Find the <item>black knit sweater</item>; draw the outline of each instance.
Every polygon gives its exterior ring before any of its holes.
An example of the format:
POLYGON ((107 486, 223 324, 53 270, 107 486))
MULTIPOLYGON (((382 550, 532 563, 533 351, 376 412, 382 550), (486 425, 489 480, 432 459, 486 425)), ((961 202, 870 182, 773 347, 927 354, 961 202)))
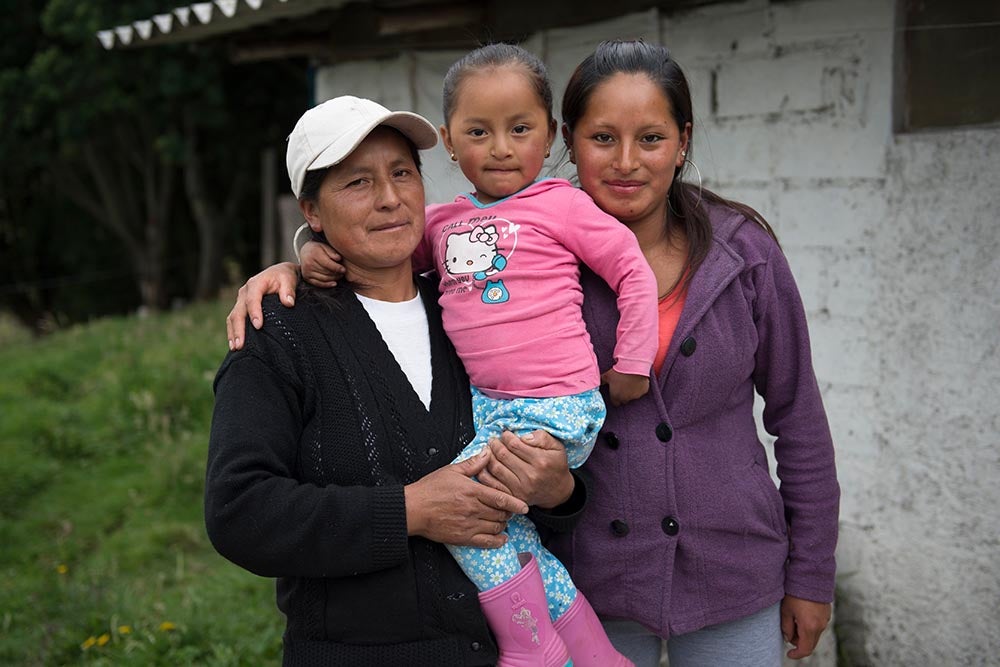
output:
POLYGON ((421 280, 419 286, 429 317, 433 376, 431 410, 426 410, 353 292, 343 287, 326 290, 300 289, 296 308, 286 309, 272 295, 264 300, 265 326, 258 332, 248 326, 245 349, 226 356, 215 381, 216 402, 208 458, 205 510, 208 533, 219 553, 257 575, 277 578, 278 606, 286 616, 284 665, 481 665, 494 663, 497 651, 479 607, 476 590, 441 544, 407 536, 403 486, 450 462, 473 434, 468 381, 442 329, 434 287, 421 280))

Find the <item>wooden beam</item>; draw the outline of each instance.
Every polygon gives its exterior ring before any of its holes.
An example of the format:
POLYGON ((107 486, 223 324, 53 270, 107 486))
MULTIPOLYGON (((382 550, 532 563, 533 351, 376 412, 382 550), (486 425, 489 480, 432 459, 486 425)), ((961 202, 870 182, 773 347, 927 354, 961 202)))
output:
POLYGON ((310 58, 325 62, 334 58, 334 54, 330 47, 330 40, 306 40, 299 39, 293 40, 266 43, 260 42, 244 44, 232 44, 228 51, 230 61, 236 64, 243 64, 277 60, 301 58, 310 58))
POLYGON ((382 12, 378 15, 378 37, 389 37, 404 34, 411 34, 447 28, 454 28, 486 23, 485 4, 476 3, 470 4, 460 4, 431 6, 420 8, 382 12))

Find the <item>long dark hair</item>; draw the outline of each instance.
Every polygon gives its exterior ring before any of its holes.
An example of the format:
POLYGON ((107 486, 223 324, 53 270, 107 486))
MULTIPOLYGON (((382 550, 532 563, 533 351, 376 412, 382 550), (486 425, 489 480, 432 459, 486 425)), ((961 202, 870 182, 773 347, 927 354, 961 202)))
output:
MULTIPOLYGON (((579 64, 567 84, 562 103, 562 119, 572 135, 579 120, 585 113, 593 91, 601 83, 618 73, 645 75, 659 87, 669 102, 675 123, 682 131, 689 123, 693 127, 692 103, 687 80, 683 72, 666 47, 647 43, 641 40, 614 40, 603 42, 579 64)), ((685 287, 708 253, 712 239, 712 228, 706 204, 716 204, 732 208, 762 227, 776 240, 773 230, 759 213, 747 205, 726 199, 700 186, 683 181, 689 163, 686 158, 683 166, 675 171, 667 198, 667 228, 677 226, 683 229, 688 241, 687 269, 679 283, 672 286, 671 292, 680 285, 685 287)), ((687 151, 689 157, 693 152, 693 136, 689 136, 687 151)))

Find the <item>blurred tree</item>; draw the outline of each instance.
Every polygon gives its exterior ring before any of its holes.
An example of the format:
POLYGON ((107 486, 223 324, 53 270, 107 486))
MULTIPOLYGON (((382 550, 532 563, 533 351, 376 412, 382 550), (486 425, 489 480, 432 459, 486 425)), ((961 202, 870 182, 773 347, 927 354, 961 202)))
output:
POLYGON ((162 307, 171 296, 204 298, 217 294, 224 254, 233 247, 249 256, 259 214, 251 186, 258 179, 260 149, 281 141, 306 103, 305 68, 299 61, 236 66, 227 61, 222 44, 212 43, 105 51, 95 37, 96 30, 170 9, 162 0, 17 0, 0 25, 0 150, 0 281, 15 289, 0 289, 0 299, 28 322, 42 312, 57 312, 69 321, 104 312, 98 299, 84 297, 87 292, 104 293, 107 280, 133 281, 139 290, 122 290, 102 307, 116 312, 137 294, 146 307, 162 307), (71 302, 90 304, 91 310, 80 312, 71 302), (124 257, 125 267, 116 266, 114 257, 124 257))

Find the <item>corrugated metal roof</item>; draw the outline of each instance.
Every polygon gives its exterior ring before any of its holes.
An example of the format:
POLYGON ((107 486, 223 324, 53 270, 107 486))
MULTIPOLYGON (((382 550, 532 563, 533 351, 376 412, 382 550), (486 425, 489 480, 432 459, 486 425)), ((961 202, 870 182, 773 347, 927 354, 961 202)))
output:
POLYGON ((106 50, 191 40, 243 30, 279 19, 296 18, 327 9, 333 9, 346 4, 349 0, 215 0, 179 6, 170 11, 127 24, 98 31, 95 35, 106 50))

